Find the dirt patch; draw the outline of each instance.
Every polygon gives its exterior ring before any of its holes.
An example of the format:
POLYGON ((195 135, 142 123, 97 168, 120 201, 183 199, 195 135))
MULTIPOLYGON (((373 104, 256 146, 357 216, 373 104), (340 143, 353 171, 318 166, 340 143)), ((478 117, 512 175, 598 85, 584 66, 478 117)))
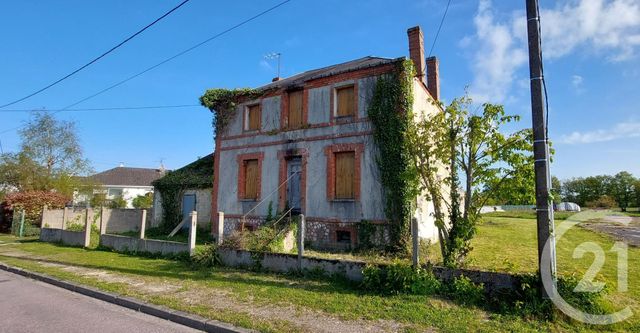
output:
POLYGON ((624 241, 626 243, 631 246, 640 247, 640 218, 636 217, 623 216, 619 215, 611 215, 598 220, 582 223, 579 225, 587 229, 607 234, 618 240, 624 241))

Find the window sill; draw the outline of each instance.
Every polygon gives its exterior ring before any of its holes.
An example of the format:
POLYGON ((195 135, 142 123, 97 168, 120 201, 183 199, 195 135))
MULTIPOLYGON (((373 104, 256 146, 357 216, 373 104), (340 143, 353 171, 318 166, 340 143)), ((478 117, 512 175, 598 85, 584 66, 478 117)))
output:
POLYGON ((240 202, 256 202, 259 200, 257 199, 239 199, 240 202))
POLYGON ((333 202, 337 202, 338 203, 342 202, 346 203, 355 202, 357 201, 354 199, 339 199, 335 198, 329 201, 333 202))

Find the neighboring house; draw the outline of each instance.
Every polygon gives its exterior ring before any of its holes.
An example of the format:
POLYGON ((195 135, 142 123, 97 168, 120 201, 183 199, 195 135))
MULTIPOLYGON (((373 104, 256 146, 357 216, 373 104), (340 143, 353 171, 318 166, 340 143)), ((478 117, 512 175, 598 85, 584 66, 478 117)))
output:
POLYGON ((166 171, 162 168, 158 169, 146 168, 137 168, 120 166, 93 175, 88 178, 100 184, 101 189, 106 195, 106 200, 112 200, 117 197, 122 197, 127 203, 127 208, 133 208, 132 203, 133 199, 140 195, 144 195, 148 193, 153 193, 153 187, 152 182, 157 179, 163 176, 166 171))
MULTIPOLYGON (((344 63, 309 71, 283 79, 276 78, 273 82, 257 89, 270 92, 263 97, 238 104, 236 111, 225 130, 216 134, 216 143, 212 211, 224 213, 224 234, 238 230, 243 219, 250 228, 254 228, 264 221, 269 212, 269 207, 282 212, 288 207, 307 216, 306 240, 314 247, 350 249, 358 245, 358 224, 364 220, 387 227, 382 242, 388 241, 388 224, 384 211, 384 196, 376 160, 377 149, 373 139, 373 126, 366 115, 379 76, 390 73, 404 57, 392 59, 369 56, 344 63)), ((435 57, 424 59, 423 36, 419 27, 408 29, 410 56, 418 73, 414 80, 414 112, 418 118, 442 111, 433 101, 439 99, 438 62, 435 57)), ((437 241, 437 231, 431 214, 432 205, 419 195, 417 209, 414 213, 420 220, 420 237, 437 241)), ((217 219, 214 215, 213 222, 216 231, 217 219)))
POLYGON ((157 226, 161 224, 165 218, 165 212, 163 208, 164 189, 174 190, 178 190, 178 197, 173 199, 178 201, 171 206, 178 207, 183 218, 193 211, 197 211, 198 217, 197 223, 199 227, 206 228, 210 226, 211 216, 211 203, 213 179, 212 174, 214 157, 212 153, 183 167, 170 172, 153 182, 154 188, 153 214, 152 225, 157 226))

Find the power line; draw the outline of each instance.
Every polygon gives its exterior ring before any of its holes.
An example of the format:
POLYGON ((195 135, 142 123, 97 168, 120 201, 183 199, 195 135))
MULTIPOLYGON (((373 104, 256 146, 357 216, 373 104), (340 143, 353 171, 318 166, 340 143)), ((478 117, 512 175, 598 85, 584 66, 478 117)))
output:
POLYGON ((31 112, 36 111, 59 112, 67 112, 90 111, 106 111, 129 110, 135 110, 158 109, 166 109, 183 108, 201 106, 200 104, 183 104, 179 105, 170 105, 148 106, 115 107, 89 108, 67 109, 39 109, 35 108, 29 109, 12 109, 0 110, 0 113, 11 112, 31 112))
POLYGON ((120 47, 146 30, 170 14, 178 9, 185 4, 191 0, 184 0, 178 5, 173 8, 160 17, 136 32, 121 42, 84 65, 75 70, 61 78, 38 90, 28 95, 1 106, 0 108, 2 108, 18 103, 36 95, 50 88, 72 76, 89 66, 93 64, 120 47))
POLYGON ((434 48, 440 32, 447 14, 451 1, 451 0, 448 1, 448 2, 444 13, 439 26, 431 48, 429 52, 429 57, 430 57, 434 48))
MULTIPOLYGON (((260 17, 291 1, 292 0, 285 0, 237 24, 207 39, 172 56, 138 73, 133 75, 94 94, 84 98, 59 110, 51 113, 56 114, 63 111, 99 95, 125 83, 154 69, 166 63, 191 51, 207 43, 224 35, 229 32, 246 24, 260 17)), ((6 133, 24 127, 22 126, 15 127, 0 131, 0 134, 6 133)))
POLYGON ((65 107, 65 109, 70 108, 104 93, 129 81, 142 75, 191 51, 236 29, 260 17, 291 1, 292 0, 285 0, 272 7, 257 14, 225 30, 209 38, 186 49, 154 65, 149 67, 144 70, 116 83, 93 94, 65 107))

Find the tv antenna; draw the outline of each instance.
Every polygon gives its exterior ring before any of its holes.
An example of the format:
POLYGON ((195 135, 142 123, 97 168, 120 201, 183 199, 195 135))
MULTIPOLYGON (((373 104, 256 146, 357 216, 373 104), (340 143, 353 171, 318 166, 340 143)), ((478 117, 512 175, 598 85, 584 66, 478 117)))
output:
POLYGON ((277 70, 277 76, 279 79, 280 75, 280 63, 281 53, 277 52, 274 52, 267 54, 263 57, 266 59, 270 60, 277 59, 278 63, 277 70))

